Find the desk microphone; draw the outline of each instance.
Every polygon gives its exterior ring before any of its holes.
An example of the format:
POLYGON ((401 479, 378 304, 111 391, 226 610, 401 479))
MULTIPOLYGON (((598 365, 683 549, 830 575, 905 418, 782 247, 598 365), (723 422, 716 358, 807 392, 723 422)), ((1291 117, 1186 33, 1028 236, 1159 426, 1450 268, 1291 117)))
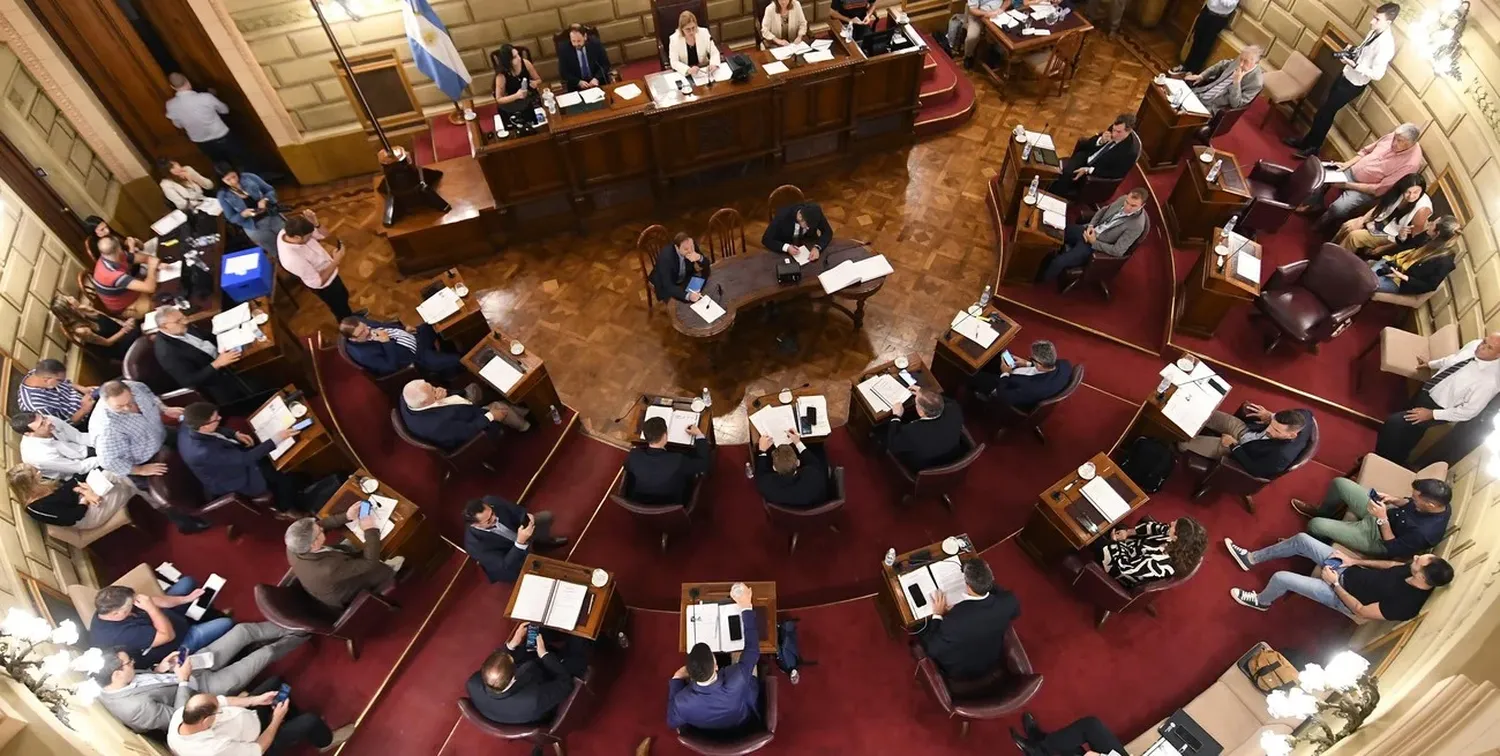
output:
POLYGON ((721 283, 716 284, 717 299, 722 306, 723 300, 723 288, 721 283))

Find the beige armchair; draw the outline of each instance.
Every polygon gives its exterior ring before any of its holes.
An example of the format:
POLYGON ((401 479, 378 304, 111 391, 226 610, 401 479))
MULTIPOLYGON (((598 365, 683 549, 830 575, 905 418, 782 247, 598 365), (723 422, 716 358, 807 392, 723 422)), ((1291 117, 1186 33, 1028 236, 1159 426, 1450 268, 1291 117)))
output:
POLYGON ((1427 362, 1456 353, 1462 345, 1456 324, 1448 324, 1429 335, 1418 334, 1392 327, 1383 328, 1378 343, 1381 352, 1380 367, 1381 372, 1394 374, 1413 380, 1426 380, 1429 372, 1417 366, 1418 359, 1427 362))
MULTIPOLYGON (((1223 747, 1223 756, 1262 756, 1259 741, 1261 731, 1268 730, 1289 735, 1300 720, 1271 718, 1265 704, 1265 697, 1235 663, 1217 681, 1182 708, 1185 712, 1223 747)), ((1125 747, 1130 754, 1144 754, 1158 739, 1159 721, 1125 747)))
POLYGON ((103 537, 123 527, 135 527, 127 507, 122 507, 107 521, 98 527, 88 530, 50 525, 46 527, 47 535, 56 541, 67 544, 81 550, 86 548, 103 537))
POLYGON ((1406 494, 1415 480, 1430 478, 1447 481, 1449 466, 1447 462, 1435 462, 1415 472, 1372 452, 1367 454, 1361 459, 1355 481, 1364 488, 1372 488, 1380 492, 1398 496, 1406 494))
POLYGON ((1321 75, 1321 71, 1318 66, 1299 52, 1293 51, 1281 70, 1268 70, 1263 77, 1264 84, 1261 96, 1268 100, 1268 106, 1261 122, 1263 127, 1278 104, 1293 103, 1293 107, 1307 96, 1321 75))
MULTIPOLYGON (((166 592, 160 587, 153 569, 148 565, 142 562, 110 585, 128 586, 143 595, 157 597, 164 596, 166 592)), ((66 591, 87 630, 90 626, 94 615, 94 599, 100 588, 81 585, 69 585, 66 591)))

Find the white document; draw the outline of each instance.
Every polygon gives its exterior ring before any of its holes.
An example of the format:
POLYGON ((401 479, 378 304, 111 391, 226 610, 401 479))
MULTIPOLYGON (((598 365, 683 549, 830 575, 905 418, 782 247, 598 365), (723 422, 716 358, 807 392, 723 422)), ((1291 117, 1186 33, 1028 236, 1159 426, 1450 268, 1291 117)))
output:
POLYGON ((1080 489, 1080 493, 1110 522, 1116 521, 1129 513, 1130 509, 1129 505, 1103 477, 1096 477, 1087 483, 1080 489))
POLYGON ((86 485, 97 495, 102 497, 110 491, 115 485, 101 469, 95 468, 89 472, 85 480, 86 485))
POLYGON ((550 601, 557 581, 553 579, 533 574, 527 574, 522 577, 517 590, 516 600, 510 618, 524 621, 539 622, 546 617, 550 601))
POLYGON ((230 350, 240 349, 257 341, 262 335, 260 329, 252 322, 247 322, 237 327, 216 335, 217 347, 220 353, 230 350))
POLYGON ((173 563, 169 562, 163 562, 155 568, 155 572, 174 582, 182 578, 182 573, 177 569, 173 563))
POLYGON ((966 584, 961 563, 957 556, 951 556, 939 561, 929 564, 928 569, 932 572, 937 588, 945 594, 951 604, 956 603, 966 595, 966 584))
POLYGON ((722 64, 712 71, 712 81, 719 82, 729 81, 732 76, 732 69, 726 64, 722 64))
POLYGON ((898 581, 909 607, 915 619, 924 619, 933 615, 933 604, 932 597, 937 593, 936 584, 931 572, 925 566, 899 576, 898 581), (922 605, 918 606, 912 595, 913 590, 924 599, 922 605))
POLYGON ((785 73, 789 70, 785 64, 778 61, 764 64, 763 69, 767 75, 777 75, 785 73))
POLYGON ((1173 363, 1169 363, 1158 373, 1163 377, 1169 378, 1173 385, 1179 386, 1204 380, 1217 375, 1205 361, 1197 360, 1191 372, 1184 372, 1173 363))
POLYGON ((737 605, 721 605, 719 616, 718 638, 719 640, 717 652, 729 652, 742 651, 745 645, 744 630, 742 623, 742 615, 737 605), (738 638, 734 632, 731 623, 740 624, 738 638))
POLYGON ((186 214, 179 210, 173 210, 150 225, 153 231, 158 237, 167 235, 186 222, 187 218, 186 214))
POLYGON ((1056 197, 1039 191, 1038 196, 1037 206, 1045 212, 1050 212, 1065 216, 1067 212, 1067 203, 1056 197))
POLYGON ((713 650, 717 651, 719 636, 719 604, 713 603, 689 604, 685 617, 687 645, 690 650, 699 643, 705 643, 713 650))
POLYGON ((994 18, 995 23, 999 25, 1003 29, 1010 29, 1019 25, 1019 22, 1009 14, 1004 14, 994 18))
POLYGON ((1236 255, 1235 262, 1235 274, 1246 279, 1259 282, 1261 260, 1248 252, 1241 251, 1236 255))
POLYGON ((750 422, 761 435, 770 437, 774 443, 786 443, 789 433, 796 430, 796 417, 792 406, 776 404, 763 407, 749 417, 750 422))
POLYGON ((1191 86, 1181 79, 1167 78, 1164 85, 1167 89, 1173 100, 1180 102, 1179 106, 1183 111, 1206 116, 1210 114, 1192 90, 1191 86))
POLYGON ((602 88, 595 87, 582 90, 579 93, 583 102, 592 104, 604 101, 605 97, 605 93, 602 88))
POLYGON ((183 266, 182 261, 160 264, 157 269, 157 282, 163 283, 177 279, 181 277, 183 266))
POLYGON ((568 631, 575 629, 580 615, 589 593, 587 587, 581 584, 564 581, 556 581, 549 608, 543 621, 545 625, 568 631))
POLYGON ((933 615, 933 597, 940 592, 944 594, 951 606, 965 599, 967 595, 961 562, 954 556, 918 568, 910 572, 900 575, 898 579, 909 607, 916 619, 922 619, 933 615), (924 600, 923 606, 918 607, 910 593, 913 586, 924 600))
POLYGON ((858 384, 858 389, 869 405, 877 411, 888 411, 898 405, 902 404, 910 398, 911 392, 895 378, 888 374, 883 373, 872 377, 858 384))
POLYGON ((982 349, 988 349, 998 337, 998 332, 985 320, 972 316, 966 311, 960 311, 951 321, 950 326, 953 330, 979 345, 982 349))
POLYGON ((524 376, 523 372, 518 371, 503 358, 497 356, 492 358, 480 371, 480 376, 504 394, 508 394, 524 376))
POLYGON ((825 50, 830 49, 833 43, 832 39, 817 39, 812 41, 810 48, 817 50, 825 50))
POLYGON ((690 309, 696 313, 707 323, 713 323, 725 314, 725 310, 709 296, 703 295, 697 302, 690 304, 690 309))
POLYGON ((463 301, 453 289, 446 286, 417 306, 418 313, 426 323, 435 325, 463 308, 463 301))
POLYGON ((791 253, 792 259, 796 261, 799 265, 805 265, 811 261, 811 252, 807 247, 799 246, 791 253))
POLYGON ((800 418, 806 417, 809 408, 816 409, 817 417, 817 422, 813 425, 808 433, 802 434, 804 438, 826 436, 831 434, 831 425, 829 419, 826 397, 822 395, 798 397, 795 401, 796 413, 800 426, 800 418))
POLYGON ((647 407, 645 415, 646 420, 659 417, 668 425, 668 441, 675 444, 692 445, 693 439, 688 433, 689 428, 697 425, 700 421, 700 413, 687 410, 680 410, 665 406, 657 405, 652 405, 647 407))
POLYGON ((641 90, 639 86, 633 83, 630 83, 617 87, 614 91, 617 96, 624 100, 630 100, 640 96, 641 90))
POLYGON ((233 276, 242 276, 247 275, 259 268, 259 255, 253 254, 246 254, 234 257, 224 262, 223 272, 233 276))
POLYGON ((1205 382, 1195 382, 1179 386, 1162 408, 1162 414, 1189 436, 1195 436, 1201 429, 1211 413, 1216 408, 1223 395, 1207 387, 1205 382))
POLYGON ((1033 27, 1031 28, 1022 30, 1022 35, 1039 36, 1047 36, 1051 34, 1051 31, 1045 28, 1037 27, 1033 27))
POLYGON ((1325 164, 1324 171, 1324 182, 1330 184, 1337 183, 1341 184, 1350 182, 1350 177, 1348 172, 1334 168, 1329 168, 1329 164, 1325 164))
POLYGON ((252 316, 249 303, 246 302, 214 315, 211 321, 211 329, 216 335, 233 329, 250 320, 252 316))
POLYGON ((579 92, 571 92, 561 95, 556 98, 556 103, 559 108, 563 108, 576 106, 582 104, 583 98, 579 92))
MULTIPOLYGON (((296 421, 282 396, 276 395, 263 408, 250 417, 252 429, 257 439, 262 442, 269 441, 277 433, 291 427, 296 421)), ((288 438, 277 445, 271 452, 272 460, 278 459, 296 443, 295 438, 288 438)))
POLYGON ((802 58, 805 62, 810 64, 831 61, 834 57, 831 51, 826 49, 806 53, 802 58))
POLYGON ((1004 17, 1008 17, 1017 22, 1023 22, 1028 20, 1028 15, 1024 10, 1018 9, 1012 9, 1005 14, 1004 17))
MULTIPOLYGON (((1160 738, 1151 746, 1146 751, 1142 756, 1183 756, 1171 743, 1164 738, 1160 738)), ((1109 756, 1116 756, 1113 750, 1109 756)))
POLYGON ((824 289, 826 294, 831 294, 860 282, 853 261, 846 260, 838 265, 819 274, 818 278, 824 289))
POLYGON ((797 54, 799 45, 786 45, 770 49, 770 53, 776 61, 783 61, 797 54))
POLYGON ((1066 224, 1066 218, 1064 214, 1052 211, 1044 210, 1042 220, 1044 226, 1060 230, 1064 229, 1066 224))
POLYGON ((877 279, 894 272, 886 257, 882 254, 867 258, 854 263, 861 282, 865 282, 877 279))

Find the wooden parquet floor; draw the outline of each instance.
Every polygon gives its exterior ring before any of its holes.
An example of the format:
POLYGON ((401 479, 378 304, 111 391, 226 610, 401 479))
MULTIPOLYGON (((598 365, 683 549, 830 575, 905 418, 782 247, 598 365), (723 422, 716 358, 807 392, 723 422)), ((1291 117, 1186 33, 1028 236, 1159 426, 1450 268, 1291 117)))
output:
MULTIPOLYGON (((473 291, 492 293, 498 324, 544 358, 563 400, 579 412, 587 430, 610 440, 626 442, 625 423, 614 422, 642 392, 695 394, 706 386, 712 391, 719 443, 746 442, 744 397, 806 382, 826 390, 835 422, 847 413, 848 379, 869 363, 910 352, 928 355, 952 313, 972 302, 995 273, 996 259, 984 202, 986 181, 998 170, 1008 132, 1019 122, 1036 129, 1045 124, 1065 150, 1080 136, 1103 129, 1118 112, 1134 112, 1153 70, 1123 44, 1094 33, 1086 44, 1081 71, 1061 98, 1050 96, 1056 90, 1022 79, 1003 93, 977 75, 978 106, 974 118, 960 129, 902 151, 864 156, 853 170, 800 185, 809 199, 821 203, 838 236, 863 239, 889 258, 896 272, 869 302, 863 330, 854 331, 847 317, 804 300, 783 305, 776 311, 742 313, 715 363, 708 345, 678 335, 660 305, 650 319, 632 245, 640 230, 653 222, 701 235, 713 210, 731 205, 743 214, 752 248, 765 226, 767 192, 780 182, 768 176, 764 190, 698 206, 664 209, 656 216, 582 236, 564 235, 498 250, 493 257, 460 267, 473 291)), ((356 307, 413 321, 423 277, 402 278, 395 270, 390 246, 370 230, 378 225, 377 204, 366 179, 292 190, 283 197, 293 205, 313 207, 350 250, 342 271, 356 307)), ((302 335, 320 329, 332 337, 335 324, 321 303, 303 290, 293 328, 302 335)))

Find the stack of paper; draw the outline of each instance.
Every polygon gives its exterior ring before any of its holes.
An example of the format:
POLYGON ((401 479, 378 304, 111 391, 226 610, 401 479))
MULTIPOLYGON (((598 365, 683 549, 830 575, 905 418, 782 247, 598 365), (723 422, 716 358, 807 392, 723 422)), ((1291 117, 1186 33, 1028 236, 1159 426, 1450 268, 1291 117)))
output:
POLYGON ((1173 78, 1166 78, 1164 85, 1171 96, 1171 99, 1180 103, 1179 107, 1184 111, 1205 116, 1210 115, 1209 111, 1203 105, 1191 88, 1185 81, 1173 78))
POLYGON ((979 345, 983 349, 988 349, 998 337, 999 333, 984 319, 972 316, 968 311, 960 311, 951 322, 950 326, 953 330, 979 345))
MULTIPOLYGON (((282 396, 276 395, 264 407, 250 417, 250 421, 254 434, 260 442, 269 441, 275 434, 292 426, 296 421, 282 396)), ((295 438, 288 438, 276 446, 271 453, 272 459, 278 459, 295 444, 295 438)))
POLYGON ((819 280, 828 295, 847 287, 876 279, 892 273, 893 269, 884 255, 876 255, 859 261, 847 260, 819 275, 819 280))
POLYGON ((218 352, 223 352, 236 349, 240 349, 262 339, 263 335, 259 328, 252 322, 248 321, 221 333, 216 334, 218 352))
MULTIPOLYGON (((770 52, 776 61, 783 61, 796 55, 806 53, 812 51, 814 47, 804 42, 773 48, 770 52)), ((826 49, 826 47, 818 49, 826 49)))
POLYGON ((771 62, 763 65, 763 70, 769 75, 776 75, 786 73, 789 69, 784 63, 778 62, 771 62))
POLYGON ((214 315, 211 321, 211 327, 214 334, 222 333, 237 327, 251 319, 252 315, 249 303, 246 302, 214 315))
POLYGON ((1199 381, 1178 386, 1162 408, 1162 414, 1189 436, 1196 436, 1222 399, 1223 394, 1210 387, 1208 381, 1199 381))
POLYGON ((830 49, 833 43, 833 39, 816 39, 811 44, 811 48, 818 50, 826 50, 830 49))
POLYGON ((588 588, 584 585, 531 574, 527 574, 521 579, 511 617, 518 620, 543 623, 548 626, 569 631, 575 629, 588 596, 588 588))
POLYGON ((503 394, 508 394, 524 376, 523 372, 519 371, 504 358, 497 356, 491 359, 480 371, 480 376, 492 385, 503 394))
POLYGON ((184 212, 177 210, 173 210, 150 225, 153 231, 158 237, 167 235, 186 222, 187 218, 184 212))
POLYGON ((435 325, 463 308, 463 301, 453 289, 446 286, 417 306, 418 313, 426 323, 435 325))
POLYGON ((741 651, 744 647, 744 630, 740 625, 742 614, 737 604, 698 603, 689 605, 684 616, 687 646, 689 650, 699 643, 706 643, 714 653, 741 651))
MULTIPOLYGON (((1051 135, 1027 130, 1025 133, 1025 139, 1032 142, 1034 148, 1052 150, 1056 150, 1051 135)), ((1066 206, 1064 204, 1064 211, 1066 206)))
POLYGON ((721 64, 712 71, 712 81, 719 82, 729 81, 732 76, 732 71, 729 65, 725 64, 721 64))
POLYGON ((101 469, 95 468, 88 473, 85 482, 90 489, 97 495, 102 497, 110 491, 115 485, 101 469))
POLYGON ((258 269, 260 256, 252 254, 234 256, 223 263, 224 273, 233 276, 246 276, 258 269))
POLYGON ((1042 219, 1044 226, 1060 230, 1064 229, 1066 224, 1066 218, 1064 214, 1044 209, 1042 219))
POLYGON ((1055 213, 1061 215, 1066 216, 1067 210, 1067 203, 1053 196, 1039 192, 1037 206, 1045 212, 1055 213))
POLYGON ((1024 10, 1014 9, 1009 11, 1005 15, 1017 22, 1023 22, 1028 20, 1028 16, 1024 10))
POLYGON ((629 83, 618 87, 614 91, 617 96, 624 100, 629 100, 633 99, 641 94, 641 90, 637 84, 629 83))
POLYGON ((899 576, 898 582, 915 619, 923 619, 933 614, 933 597, 940 592, 944 594, 951 606, 967 597, 961 562, 955 556, 925 565, 899 576), (920 598, 920 606, 917 598, 913 596, 914 591, 920 598))
POLYGON ((803 437, 819 437, 831 434, 831 425, 829 419, 826 397, 822 395, 798 397, 795 402, 800 431, 801 418, 807 417, 809 409, 815 409, 817 414, 817 421, 807 433, 802 433, 803 437))
POLYGON ((711 324, 717 320, 725 314, 725 310, 717 303, 712 298, 705 295, 700 297, 698 301, 690 305, 690 309, 696 313, 707 323, 711 324))
POLYGON ((1251 281, 1259 282, 1261 260, 1249 252, 1241 250, 1236 256, 1234 263, 1235 275, 1251 281))
POLYGON ((878 412, 889 411, 896 406, 903 404, 912 396, 911 391, 904 386, 894 377, 885 372, 867 379, 858 385, 859 391, 871 408, 878 412))
POLYGON ((803 55, 803 60, 810 64, 823 62, 833 60, 833 55, 831 51, 826 49, 816 51, 807 53, 803 55))
POLYGON ((750 415, 749 420, 760 435, 770 437, 774 443, 786 443, 790 433, 797 430, 796 419, 792 405, 769 405, 750 415))
POLYGON ((1109 521, 1113 522, 1125 516, 1130 510, 1129 505, 1108 482, 1101 477, 1096 477, 1088 482, 1080 489, 1080 493, 1109 521))
POLYGON ((792 251, 792 259, 796 261, 799 265, 805 265, 811 261, 811 250, 803 246, 799 246, 792 251))
POLYGON ((556 97, 556 103, 559 108, 565 108, 579 105, 583 102, 583 98, 580 92, 570 92, 556 97))
POLYGON ((683 445, 689 445, 693 444, 693 439, 688 433, 688 428, 697 426, 701 420, 700 413, 687 410, 681 410, 666 406, 656 405, 647 406, 645 417, 648 420, 655 417, 661 417, 668 426, 668 442, 683 445))
POLYGON ((1019 22, 1009 14, 1003 14, 993 19, 1002 29, 1010 29, 1019 25, 1019 22))
POLYGON ((583 102, 592 104, 602 102, 605 98, 605 92, 599 88, 590 88, 579 91, 583 102))
POLYGON ((1044 36, 1052 34, 1050 30, 1042 27, 1032 27, 1023 29, 1022 32, 1023 36, 1029 35, 1030 36, 1044 36))
POLYGON ((182 261, 170 263, 163 263, 158 266, 157 273, 157 279, 158 283, 163 283, 175 280, 181 277, 183 266, 182 261))

